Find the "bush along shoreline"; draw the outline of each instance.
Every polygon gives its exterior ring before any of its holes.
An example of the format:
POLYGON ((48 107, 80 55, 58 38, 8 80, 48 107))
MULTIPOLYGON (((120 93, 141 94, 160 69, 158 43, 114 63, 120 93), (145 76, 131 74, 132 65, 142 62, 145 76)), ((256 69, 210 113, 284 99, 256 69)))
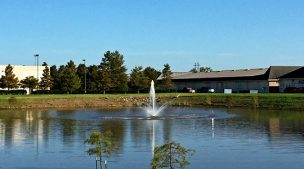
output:
MULTIPOLYGON (((159 105, 169 102, 169 105, 174 106, 191 106, 214 107, 223 107, 232 108, 236 107, 240 108, 263 109, 286 110, 299 110, 304 111, 304 94, 180 94, 174 93, 166 94, 164 93, 157 96, 157 101, 159 105)), ((26 96, 18 95, 2 95, 0 98, 0 109, 66 109, 89 108, 103 108, 120 107, 118 108, 127 107, 141 107, 148 103, 148 96, 143 94, 138 95, 136 94, 126 94, 110 95, 112 94, 105 95, 99 94, 101 95, 30 95, 26 96)))

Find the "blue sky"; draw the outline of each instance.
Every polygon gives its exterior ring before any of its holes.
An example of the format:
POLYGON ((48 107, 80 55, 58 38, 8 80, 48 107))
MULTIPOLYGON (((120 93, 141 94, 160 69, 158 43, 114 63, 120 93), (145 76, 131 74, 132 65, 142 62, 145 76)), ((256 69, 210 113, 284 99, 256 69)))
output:
POLYGON ((129 70, 138 65, 154 67, 161 70, 164 63, 169 63, 173 71, 186 71, 192 68, 195 62, 199 62, 201 66, 209 66, 216 70, 225 69, 252 68, 267 67, 271 65, 304 65, 304 0, 298 0, 156 0, 14 0, 0 0, 0 52, 1 64, 35 65, 33 54, 39 52, 41 61, 45 61, 51 65, 57 65, 64 64, 71 59, 78 64, 85 58, 88 64, 99 64, 104 52, 108 50, 118 50, 124 55, 125 63, 129 70))

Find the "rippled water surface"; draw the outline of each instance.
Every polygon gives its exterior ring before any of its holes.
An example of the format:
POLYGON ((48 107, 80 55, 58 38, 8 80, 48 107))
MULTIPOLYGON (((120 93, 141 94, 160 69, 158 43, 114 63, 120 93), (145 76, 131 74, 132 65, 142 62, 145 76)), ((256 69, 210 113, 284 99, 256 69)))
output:
POLYGON ((195 154, 190 159, 190 165, 186 168, 197 169, 215 169, 219 168, 228 169, 299 169, 304 167, 304 112, 298 112, 232 109, 234 110, 220 109, 185 108, 169 108, 163 112, 161 116, 170 116, 174 117, 183 116, 194 118, 166 118, 150 120, 140 117, 145 117, 145 112, 141 109, 83 110, 49 110, 21 111, 17 110, 11 111, 0 111, 0 169, 95 169, 95 158, 87 155, 85 151, 88 147, 83 143, 92 131, 112 130, 120 149, 108 158, 108 169, 120 169, 124 168, 135 169, 149 169, 153 147, 162 144, 167 140, 172 140, 180 143, 184 146, 196 150, 195 154))

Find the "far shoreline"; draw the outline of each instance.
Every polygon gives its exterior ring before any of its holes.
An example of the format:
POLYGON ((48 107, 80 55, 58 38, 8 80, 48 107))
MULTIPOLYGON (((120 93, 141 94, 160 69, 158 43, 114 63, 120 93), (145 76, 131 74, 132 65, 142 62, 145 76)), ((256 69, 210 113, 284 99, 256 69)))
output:
MULTIPOLYGON (((43 110, 54 109, 62 110, 67 109, 77 109, 120 108, 127 108, 140 107, 148 103, 148 94, 81 94, 35 95, 0 95, 0 110, 20 110, 39 109, 43 110)), ((291 110, 304 111, 304 94, 284 94, 280 93, 276 94, 234 94, 212 93, 161 93, 157 95, 157 101, 159 105, 169 102, 171 106, 191 107, 216 108, 224 107, 229 108, 240 108, 259 109, 282 110, 291 110)))

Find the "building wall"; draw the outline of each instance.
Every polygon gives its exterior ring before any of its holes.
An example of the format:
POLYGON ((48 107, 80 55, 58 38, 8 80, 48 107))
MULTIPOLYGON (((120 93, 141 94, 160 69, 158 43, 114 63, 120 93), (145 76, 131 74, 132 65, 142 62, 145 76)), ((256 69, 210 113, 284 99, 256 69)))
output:
MULTIPOLYGON (((37 78, 37 66, 24 66, 12 65, 13 69, 13 73, 18 77, 19 81, 26 78, 26 77, 31 76, 35 76, 33 77, 37 78)), ((38 80, 42 77, 43 71, 45 67, 43 66, 38 66, 38 75, 39 79, 38 80)), ((4 72, 7 65, 0 65, 0 76, 5 75, 5 73, 4 72)))
MULTIPOLYGON (((37 66, 26 66, 12 65, 13 69, 13 73, 14 73, 20 82, 22 80, 29 76, 35 76, 33 77, 37 78, 37 66)), ((38 66, 38 79, 40 82, 45 66, 38 66)), ((0 65, 0 78, 3 75, 5 75, 5 69, 7 65, 0 65)), ((0 89, 1 91, 1 87, 0 89)))
POLYGON ((173 82, 175 83, 175 87, 179 90, 185 88, 191 88, 196 90, 202 87, 205 87, 215 89, 215 92, 221 93, 224 92, 224 89, 231 89, 234 91, 232 92, 237 92, 253 90, 258 90, 259 93, 268 93, 268 81, 266 80, 233 80, 228 81, 191 81, 173 82))
POLYGON ((280 79, 279 84, 280 82, 280 86, 279 88, 280 92, 284 92, 284 90, 288 87, 298 87, 296 88, 304 87, 304 78, 283 78, 285 79, 280 79))

